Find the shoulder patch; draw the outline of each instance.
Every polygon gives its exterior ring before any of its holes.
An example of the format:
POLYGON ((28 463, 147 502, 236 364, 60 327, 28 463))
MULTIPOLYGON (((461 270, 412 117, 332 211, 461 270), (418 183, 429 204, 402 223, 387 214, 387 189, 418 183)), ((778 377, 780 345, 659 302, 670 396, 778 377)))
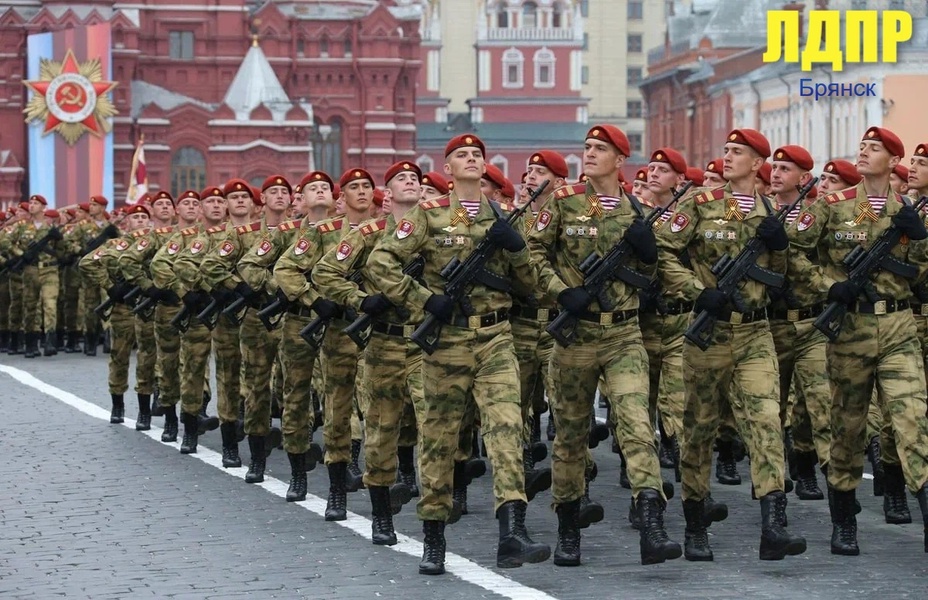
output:
POLYGON ((697 205, 704 204, 713 201, 723 199, 725 192, 724 187, 719 187, 696 195, 694 199, 697 205))
POLYGON ((448 195, 443 196, 426 201, 419 204, 420 207, 425 210, 429 210, 442 207, 450 207, 450 196, 448 195))
POLYGON ((552 218, 552 214, 547 210, 542 210, 539 214, 535 223, 535 227, 538 231, 542 231, 547 228, 550 223, 552 218))
POLYGON ((321 224, 317 226, 317 231, 321 233, 328 233, 340 230, 343 225, 343 221, 341 217, 333 221, 328 221, 321 224))
POLYGON ((846 200, 856 199, 857 195, 857 188, 855 187, 831 193, 825 196, 825 203, 832 204, 846 200))
POLYGON ((196 235, 198 233, 198 229, 195 227, 191 227, 182 230, 181 233, 184 237, 188 237, 192 235, 196 235))
POLYGON ((255 222, 248 225, 241 226, 236 228, 237 233, 242 234, 261 230, 261 222, 255 222))
POLYGON ((229 241, 225 241, 220 247, 218 253, 220 257, 225 257, 234 252, 235 248, 234 244, 229 241))
POLYGON ((586 195, 586 183, 581 184, 576 184, 563 186, 557 189, 554 193, 556 198, 560 199, 575 195, 586 195))
POLYGON ((213 234, 218 233, 225 231, 227 223, 223 223, 223 224, 209 228, 205 231, 209 234, 213 234))
POLYGON ((142 237, 146 235, 150 232, 150 228, 146 228, 138 230, 137 230, 133 232, 131 234, 133 238, 138 238, 142 237))
POLYGON ((160 228, 157 228, 154 232, 158 234, 167 234, 174 233, 174 228, 172 227, 164 227, 160 228))
POLYGON ((298 219, 283 223, 277 227, 277 231, 287 231, 297 229, 299 228, 302 220, 298 219))
POLYGON ((272 244, 268 239, 264 239, 258 247, 256 252, 258 256, 262 256, 268 253, 272 248, 272 244))
POLYGON ((311 244, 310 241, 303 237, 301 237, 294 246, 293 253, 298 256, 304 254, 309 248, 311 244))
POLYGON ((362 235, 367 236, 372 234, 378 231, 381 231, 385 229, 387 221, 386 219, 381 219, 376 221, 367 223, 360 228, 362 235))
POLYGON ((174 255, 179 251, 180 247, 180 245, 176 242, 169 242, 168 246, 166 251, 168 255, 174 255))

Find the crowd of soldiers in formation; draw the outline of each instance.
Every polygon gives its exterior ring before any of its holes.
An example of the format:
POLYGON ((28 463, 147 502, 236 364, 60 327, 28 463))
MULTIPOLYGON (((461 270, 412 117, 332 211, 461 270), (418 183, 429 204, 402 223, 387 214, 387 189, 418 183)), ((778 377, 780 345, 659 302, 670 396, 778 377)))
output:
POLYGON ((174 196, 163 190, 108 214, 106 197, 52 211, 38 194, 1 217, 0 343, 8 354, 96 353, 101 340, 108 355, 112 424, 124 421, 130 352, 136 347, 137 430, 149 430, 153 416, 164 417, 162 441, 175 443, 182 423, 181 454, 196 453, 199 435, 220 428, 224 468, 242 467, 239 444, 247 438, 250 453, 245 482, 261 482, 271 449, 283 446, 292 467, 287 502, 306 499, 308 473, 324 460, 330 478, 325 521, 346 520, 348 494, 364 486, 370 491, 373 544, 397 543, 392 517, 414 496, 425 536, 420 574, 444 574, 446 527, 468 513, 467 486, 491 465, 496 516, 499 522, 498 567, 547 561, 551 547, 529 537, 526 504, 550 488, 558 520, 555 565, 580 565, 581 530, 603 520, 603 507, 589 496, 598 469, 589 451, 612 434, 612 450, 622 456, 620 483, 633 491, 628 520, 639 532, 642 565, 678 558, 713 560, 706 528, 727 518, 728 508, 710 495, 710 466, 714 449, 718 484, 741 484, 737 463, 749 455, 751 489, 761 508, 760 559, 777 560, 806 551, 805 539, 787 531, 787 495, 830 502, 833 554, 858 555, 856 491, 868 456, 888 523, 911 523, 906 487, 915 495, 928 532, 928 435, 924 357, 928 348, 928 232, 915 199, 928 192, 928 144, 918 145, 906 170, 902 141, 886 128, 872 127, 862 137, 857 163, 832 159, 813 181, 810 152, 793 144, 772 151, 763 135, 749 128, 731 131, 721 157, 698 170, 671 148, 658 148, 630 183, 622 179, 629 141, 614 125, 596 125, 583 140, 583 176, 569 183, 567 163, 557 152, 540 149, 531 156, 518 189, 492 164, 479 137, 466 133, 448 141, 443 175, 401 160, 388 169, 381 188, 363 167, 347 169, 337 182, 326 172, 312 171, 293 187, 282 175, 269 176, 259 190, 240 179, 174 196), (662 519, 675 485, 661 476, 663 466, 682 487, 684 545, 670 539, 662 519), (846 256, 879 247, 885 253, 868 272, 846 256), (546 468, 541 419, 546 410, 552 465, 546 468), (609 421, 598 424, 592 409, 597 393, 609 421), (209 356, 215 360, 217 390, 208 389, 209 356), (205 412, 214 396, 218 417, 205 412), (312 440, 321 427, 324 446, 312 440))

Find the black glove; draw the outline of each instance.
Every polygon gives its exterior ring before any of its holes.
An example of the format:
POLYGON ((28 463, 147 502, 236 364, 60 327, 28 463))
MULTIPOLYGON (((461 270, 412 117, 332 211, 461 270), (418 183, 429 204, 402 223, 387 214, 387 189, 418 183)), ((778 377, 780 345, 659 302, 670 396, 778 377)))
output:
POLYGON ((828 297, 829 301, 842 303, 846 305, 850 305, 856 302, 861 290, 860 287, 850 280, 845 280, 834 284, 829 288, 828 297))
POLYGON ((433 294, 426 302, 424 307, 426 311, 434 315, 442 321, 450 323, 454 308, 454 303, 451 297, 440 294, 433 294))
POLYGON ((774 251, 782 251, 787 249, 789 244, 787 235, 782 223, 775 217, 771 215, 764 218, 757 228, 756 232, 757 236, 761 239, 769 250, 774 251))
POLYGON ((922 219, 913 207, 908 205, 904 205, 897 214, 892 217, 892 223, 910 239, 914 241, 928 239, 928 232, 922 219))
POLYGON ((289 307, 290 303, 289 299, 283 290, 279 286, 275 294, 277 300, 284 306, 289 307))
POLYGON ((153 285, 150 286, 142 292, 143 295, 153 300, 158 301, 162 300, 164 291, 157 287, 153 285))
POLYGON ((593 299, 590 293, 584 287, 573 287, 564 290, 558 294, 557 301, 567 311, 574 314, 580 314, 586 312, 593 299))
POLYGON ((488 240, 494 245, 505 250, 512 252, 517 252, 525 248, 525 242, 521 235, 508 223, 501 219, 497 219, 489 229, 487 233, 488 240))
POLYGON ((625 238, 632 247, 640 261, 646 264, 654 264, 658 259, 656 239, 652 229, 640 218, 635 218, 626 231, 625 238))
POLYGON ((106 292, 109 298, 115 302, 119 302, 123 300, 125 296, 132 288, 126 281, 112 285, 106 292))
POLYGON ((726 295, 716 288, 705 288, 695 301, 694 310, 697 314, 703 311, 708 312, 711 316, 719 317, 722 313, 727 303, 726 295))
POLYGON ((53 241, 59 241, 63 239, 62 231, 56 227, 51 227, 48 233, 49 239, 53 241))
POLYGON ((331 320, 339 311, 339 304, 325 298, 320 297, 315 300, 311 306, 312 310, 316 312, 323 320, 331 320))
POLYGON ((196 314, 200 312, 200 309, 206 302, 207 297, 205 293, 199 290, 193 290, 186 293, 182 299, 183 303, 190 313, 196 314))
POLYGON ((392 307, 392 303, 381 293, 366 296, 362 301, 360 306, 360 310, 365 313, 372 315, 378 315, 388 310, 392 307))
POLYGON ((242 281, 237 284, 234 290, 234 292, 244 299, 249 306, 256 307, 260 304, 260 295, 251 288, 246 282, 242 281))

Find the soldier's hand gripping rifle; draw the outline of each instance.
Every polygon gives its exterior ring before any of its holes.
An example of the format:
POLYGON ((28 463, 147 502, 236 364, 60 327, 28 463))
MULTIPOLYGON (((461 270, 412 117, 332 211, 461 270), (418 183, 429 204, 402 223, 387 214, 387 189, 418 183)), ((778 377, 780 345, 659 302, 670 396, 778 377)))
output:
MULTIPOLYGON (((869 302, 874 304, 882 300, 874 288, 871 276, 881 270, 885 270, 908 279, 916 279, 919 269, 914 265, 896 259, 891 253, 904 234, 896 225, 892 223, 866 251, 860 244, 850 251, 842 261, 848 273, 848 280, 857 286, 866 296, 869 302)), ((848 304, 832 300, 814 322, 814 326, 827 336, 833 343, 840 334, 844 318, 848 311, 848 304)), ((921 196, 913 207, 903 196, 903 202, 914 209, 917 215, 921 215, 921 211, 928 203, 928 196, 921 196)))
POLYGON ((94 309, 94 313, 102 320, 108 320, 112 313, 113 309, 117 303, 122 303, 130 306, 132 302, 141 292, 140 286, 132 286, 127 282, 122 282, 115 285, 111 288, 116 293, 110 294, 108 290, 108 297, 96 307, 94 309))
MULTIPOLYGON (((578 267, 584 275, 583 287, 592 299, 598 300, 601 309, 607 311, 612 309, 612 303, 606 296, 606 291, 611 282, 618 279, 631 286, 644 290, 649 289, 652 284, 652 280, 628 267, 626 263, 629 257, 634 252, 632 244, 624 236, 602 257, 595 253, 588 256, 578 267)), ((563 347, 568 347, 575 339, 579 316, 563 309, 554 320, 547 326, 546 331, 563 347)), ((693 184, 689 181, 675 192, 671 201, 666 207, 655 207, 644 219, 644 225, 649 229, 685 195, 693 184)))
POLYGON ((109 240, 114 239, 119 236, 119 231, 117 227, 111 223, 104 228, 80 250, 80 258, 93 252, 109 240))
POLYGON ((32 242, 23 253, 10 267, 11 272, 20 272, 28 266, 32 265, 38 260, 40 253, 46 250, 51 242, 63 239, 61 231, 56 227, 51 227, 47 233, 41 238, 32 242))
POLYGON ((268 331, 274 331, 279 325, 285 312, 289 309, 291 303, 279 288, 277 295, 259 311, 256 315, 268 331))
MULTIPOLYGON (((362 313, 347 327, 342 331, 351 339, 363 350, 369 342, 371 333, 370 329, 374 315, 367 313, 362 313)), ((422 276, 425 264, 424 257, 420 254, 415 257, 404 266, 402 273, 416 279, 422 276)))
MULTIPOLYGON (((467 299, 472 287, 485 272, 485 266, 497 251, 498 247, 487 237, 483 238, 470 254, 462 261, 454 257, 439 273, 446 281, 444 295, 449 297, 455 305, 459 305, 467 299)), ((435 314, 427 313, 424 320, 409 338, 423 349, 430 356, 437 349, 443 323, 435 314)), ((510 226, 520 218, 533 202, 537 200, 549 183, 545 180, 531 195, 525 204, 514 211, 505 219, 505 223, 510 226)), ((490 205, 498 220, 504 220, 495 204, 491 201, 490 205)))
MULTIPOLYGON (((321 316, 317 316, 299 332, 300 337, 308 344, 316 349, 320 349, 325 332, 326 327, 333 317, 325 318, 321 316)), ((363 283, 363 278, 359 269, 351 272, 347 277, 347 280, 359 286, 363 283)))
POLYGON ((145 297, 141 299, 131 311, 134 315, 139 317, 144 322, 150 322, 153 317, 156 306, 161 302, 168 302, 175 305, 180 300, 172 290, 168 289, 162 289, 152 286, 146 293, 145 297))
MULTIPOLYGON (((724 294, 727 302, 739 312, 744 313, 749 311, 740 293, 740 289, 744 281, 749 278, 776 289, 783 288, 786 279, 782 274, 763 268, 756 264, 757 259, 768 249, 760 237, 756 235, 747 242, 736 258, 732 259, 728 254, 724 254, 709 270, 718 278, 716 288, 724 294)), ((710 346, 717 318, 706 310, 701 310, 684 333, 685 338, 704 351, 710 346)), ((788 215, 795 207, 799 206, 819 179, 814 176, 807 184, 799 189, 799 193, 795 201, 776 212, 775 217, 780 224, 784 223, 788 215)))

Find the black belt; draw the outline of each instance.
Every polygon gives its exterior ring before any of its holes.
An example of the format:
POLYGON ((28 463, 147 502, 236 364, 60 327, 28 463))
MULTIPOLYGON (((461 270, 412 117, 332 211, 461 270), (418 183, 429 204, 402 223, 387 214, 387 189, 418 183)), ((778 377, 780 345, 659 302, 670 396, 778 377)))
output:
POLYGON ((742 313, 725 309, 717 319, 732 324, 743 324, 766 320, 767 318, 767 311, 765 307, 754 311, 742 313))
POLYGON ((610 312, 586 312, 577 316, 581 320, 602 325, 609 325, 624 322, 638 315, 638 309, 610 312))
POLYGON ((770 319, 781 320, 791 322, 796 322, 805 320, 819 316, 825 308, 825 302, 820 302, 812 305, 796 309, 772 309, 770 313, 770 319))
POLYGON ((538 308, 532 308, 521 306, 513 306, 510 312, 510 316, 514 318, 521 318, 545 322, 550 322, 554 320, 560 312, 556 309, 538 308))
POLYGON ((299 317, 311 318, 314 317, 314 314, 310 308, 298 302, 294 302, 287 308, 286 313, 299 317))
POLYGON ((456 327, 474 329, 489 327, 509 319, 509 311, 505 309, 482 315, 465 316, 463 315, 456 315, 452 318, 451 325, 456 327))
MULTIPOLYGON (((694 302, 681 302, 683 303, 667 304, 664 316, 679 315, 691 312, 694 307, 694 302)), ((656 307, 653 312, 657 312, 656 307)))
POLYGON ((415 329, 417 325, 400 325, 379 321, 374 321, 371 325, 372 331, 395 337, 406 338, 410 336, 415 329))
POLYGON ((864 314, 882 315, 904 310, 910 308, 910 302, 907 300, 882 300, 875 303, 860 302, 850 305, 849 311, 864 314))
POLYGON ((352 308, 346 308, 340 307, 333 315, 333 319, 342 319, 350 323, 357 319, 358 315, 357 311, 352 308))

